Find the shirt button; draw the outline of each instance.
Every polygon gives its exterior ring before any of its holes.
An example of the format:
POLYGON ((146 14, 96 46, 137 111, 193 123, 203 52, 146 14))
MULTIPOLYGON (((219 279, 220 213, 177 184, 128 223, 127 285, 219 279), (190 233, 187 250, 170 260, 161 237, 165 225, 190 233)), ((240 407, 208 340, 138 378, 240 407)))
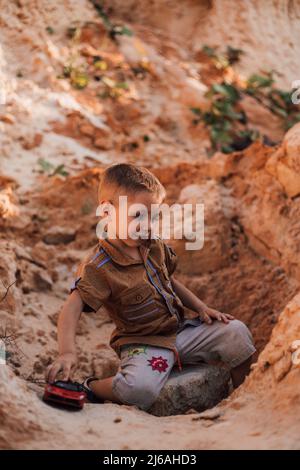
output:
POLYGON ((138 301, 142 300, 142 296, 139 294, 136 295, 136 300, 138 301))

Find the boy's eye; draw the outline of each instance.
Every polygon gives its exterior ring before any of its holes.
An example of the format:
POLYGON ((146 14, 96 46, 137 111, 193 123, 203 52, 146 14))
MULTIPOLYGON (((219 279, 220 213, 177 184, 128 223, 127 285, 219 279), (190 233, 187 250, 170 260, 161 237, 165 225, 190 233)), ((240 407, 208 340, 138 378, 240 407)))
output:
POLYGON ((158 214, 154 214, 152 217, 152 221, 156 221, 159 220, 160 216, 160 213, 156 213, 158 214))
MULTIPOLYGON (((138 220, 142 220, 146 218, 147 216, 147 212, 144 213, 140 211, 137 211, 134 216, 134 217, 140 219, 138 220)), ((156 221, 159 220, 160 216, 160 213, 156 213, 158 214, 154 214, 151 218, 152 221, 156 221)))
POLYGON ((140 219, 138 220, 143 220, 141 219, 145 218, 146 215, 147 214, 140 211, 137 211, 134 217, 140 219))

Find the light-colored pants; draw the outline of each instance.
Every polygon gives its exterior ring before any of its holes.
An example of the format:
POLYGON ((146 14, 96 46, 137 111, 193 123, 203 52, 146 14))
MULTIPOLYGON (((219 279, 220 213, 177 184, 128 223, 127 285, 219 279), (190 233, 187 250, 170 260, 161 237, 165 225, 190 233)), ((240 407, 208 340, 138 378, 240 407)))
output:
MULTIPOLYGON (((214 320, 212 324, 203 323, 200 319, 192 320, 192 325, 187 322, 177 334, 176 345, 182 364, 196 364, 201 362, 222 361, 230 368, 234 368, 248 359, 257 350, 254 346, 251 332, 244 323, 236 319, 232 320, 227 324, 214 320)), ((154 402, 166 382, 176 360, 174 352, 170 349, 140 344, 130 344, 121 347, 121 361, 119 370, 113 379, 112 388, 115 395, 122 403, 136 406, 144 410, 148 410, 154 402)))

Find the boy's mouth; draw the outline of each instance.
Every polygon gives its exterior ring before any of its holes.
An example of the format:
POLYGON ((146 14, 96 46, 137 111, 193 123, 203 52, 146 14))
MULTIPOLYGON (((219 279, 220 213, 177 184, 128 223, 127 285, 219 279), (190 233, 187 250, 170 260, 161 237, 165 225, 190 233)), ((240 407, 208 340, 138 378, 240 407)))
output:
POLYGON ((151 243, 151 239, 150 237, 146 239, 142 238, 144 239, 140 239, 141 243, 144 245, 149 245, 151 243))

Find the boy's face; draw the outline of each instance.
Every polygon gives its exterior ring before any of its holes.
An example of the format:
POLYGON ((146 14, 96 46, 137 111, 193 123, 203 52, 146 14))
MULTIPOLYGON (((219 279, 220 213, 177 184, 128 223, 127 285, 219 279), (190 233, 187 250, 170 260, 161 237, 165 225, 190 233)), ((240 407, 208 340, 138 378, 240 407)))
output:
MULTIPOLYGON (((153 234, 158 232, 155 229, 159 219, 159 207, 163 200, 161 196, 144 191, 140 191, 136 193, 127 193, 121 190, 115 195, 112 194, 110 198, 100 202, 108 202, 113 205, 114 211, 114 216, 109 224, 114 224, 116 237, 122 239, 123 243, 130 247, 137 247, 143 244, 147 244, 152 237, 153 239, 153 234)), ((113 228, 108 226, 108 230, 113 228)))

